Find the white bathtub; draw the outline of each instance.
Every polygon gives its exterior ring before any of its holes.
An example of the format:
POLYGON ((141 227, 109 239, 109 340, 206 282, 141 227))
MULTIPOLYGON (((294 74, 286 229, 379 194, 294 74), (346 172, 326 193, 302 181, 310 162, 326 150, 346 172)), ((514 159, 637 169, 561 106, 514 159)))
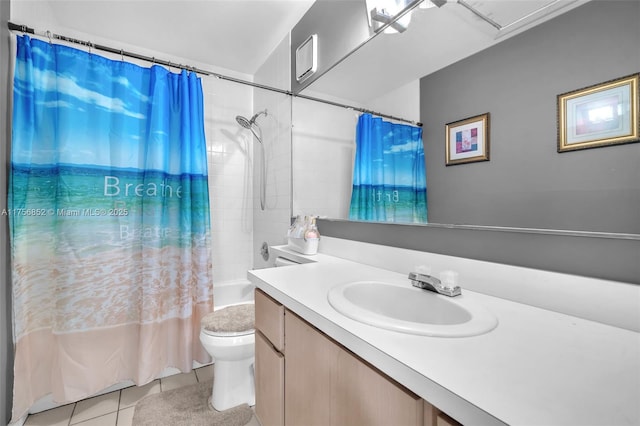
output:
POLYGON ((225 306, 243 303, 252 302, 254 301, 254 291, 255 287, 249 280, 238 280, 234 281, 228 281, 215 284, 213 289, 214 297, 214 309, 218 309, 225 306))

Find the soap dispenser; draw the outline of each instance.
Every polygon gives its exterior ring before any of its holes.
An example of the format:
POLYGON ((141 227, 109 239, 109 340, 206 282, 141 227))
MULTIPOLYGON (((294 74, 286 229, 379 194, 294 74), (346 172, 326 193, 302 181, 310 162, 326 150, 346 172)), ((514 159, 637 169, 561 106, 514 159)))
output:
POLYGON ((310 217, 308 226, 306 228, 305 236, 305 240, 312 239, 318 239, 320 238, 320 234, 317 227, 316 223, 316 219, 315 215, 310 217))
POLYGON ((317 252, 320 238, 320 234, 317 227, 316 222, 316 216, 309 216, 308 220, 304 235, 304 246, 303 253, 309 255, 316 254, 317 252))

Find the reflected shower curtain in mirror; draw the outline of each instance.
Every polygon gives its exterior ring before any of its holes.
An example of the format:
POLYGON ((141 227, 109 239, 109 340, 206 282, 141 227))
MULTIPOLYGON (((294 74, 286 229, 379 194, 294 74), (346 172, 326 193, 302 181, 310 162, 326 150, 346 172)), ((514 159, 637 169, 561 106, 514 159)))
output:
POLYGON ((152 380, 168 366, 190 371, 194 359, 204 363, 210 359, 199 343, 200 318, 212 310, 212 294, 209 205, 201 80, 193 73, 174 74, 159 66, 145 68, 122 61, 115 61, 79 50, 19 36, 14 74, 13 123, 9 200, 15 355, 13 420, 20 418, 37 399, 51 393, 55 402, 75 401, 126 379, 141 385, 152 380))
POLYGON ((404 223, 427 223, 427 200, 425 163, 421 127, 392 123, 366 113, 360 115, 356 130, 356 148, 349 219, 353 220, 404 223))

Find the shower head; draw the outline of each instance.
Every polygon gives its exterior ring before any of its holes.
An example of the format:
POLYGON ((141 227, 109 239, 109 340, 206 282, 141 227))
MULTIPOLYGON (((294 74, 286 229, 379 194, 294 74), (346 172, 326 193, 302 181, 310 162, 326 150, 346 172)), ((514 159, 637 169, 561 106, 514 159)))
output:
POLYGON ((259 116, 263 114, 266 116, 267 115, 267 111, 266 109, 264 110, 259 112, 255 114, 249 119, 243 116, 236 116, 236 120, 243 128, 247 129, 251 129, 251 128, 255 123, 257 126, 256 120, 259 116))
POLYGON ((256 123, 256 119, 262 114, 267 115, 266 109, 255 114, 249 119, 243 116, 236 116, 236 120, 239 125, 246 129, 250 130, 256 138, 261 145, 262 143, 262 138, 261 136, 262 132, 259 125, 256 123), (254 126, 260 131, 260 135, 255 131, 254 126))
POLYGON ((253 123, 252 121, 242 116, 236 116, 236 120, 239 125, 246 129, 251 129, 251 127, 253 123))

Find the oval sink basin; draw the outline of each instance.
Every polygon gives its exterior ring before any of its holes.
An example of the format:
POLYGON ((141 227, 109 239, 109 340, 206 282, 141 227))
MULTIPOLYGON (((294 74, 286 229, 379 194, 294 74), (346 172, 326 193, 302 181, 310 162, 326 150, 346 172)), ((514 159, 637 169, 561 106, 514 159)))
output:
POLYGON ((338 285, 328 292, 328 301, 336 311, 354 320, 377 327, 410 334, 445 337, 464 337, 482 334, 494 329, 498 323, 497 318, 484 308, 476 303, 462 296, 450 297, 413 287, 409 283, 405 286, 373 281, 357 281, 338 285))

